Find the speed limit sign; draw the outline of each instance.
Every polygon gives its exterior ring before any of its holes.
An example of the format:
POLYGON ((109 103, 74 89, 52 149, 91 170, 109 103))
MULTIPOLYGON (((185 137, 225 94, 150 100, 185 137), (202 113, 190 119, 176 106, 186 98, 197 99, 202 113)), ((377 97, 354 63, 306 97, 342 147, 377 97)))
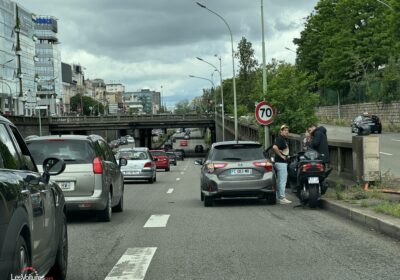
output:
POLYGON ((273 107, 267 102, 266 101, 262 101, 257 104, 255 111, 255 116, 258 122, 263 125, 268 125, 272 123, 273 119, 275 116, 275 111, 273 107))

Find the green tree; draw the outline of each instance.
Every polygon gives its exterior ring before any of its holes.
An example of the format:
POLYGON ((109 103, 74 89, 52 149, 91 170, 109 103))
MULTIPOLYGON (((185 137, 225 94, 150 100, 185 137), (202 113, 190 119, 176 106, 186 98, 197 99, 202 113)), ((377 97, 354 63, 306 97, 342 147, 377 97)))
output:
MULTIPOLYGON (((97 115, 100 113, 104 114, 104 107, 102 104, 90 97, 81 95, 82 94, 78 94, 74 96, 73 96, 70 101, 71 110, 76 112, 80 111, 78 109, 82 107, 83 107, 83 115, 89 116, 90 115, 97 115)), ((82 115, 82 111, 81 109, 81 113, 82 115)))
POLYGON ((186 98, 185 100, 179 101, 175 106, 175 113, 178 114, 187 114, 191 112, 192 110, 189 102, 186 98))

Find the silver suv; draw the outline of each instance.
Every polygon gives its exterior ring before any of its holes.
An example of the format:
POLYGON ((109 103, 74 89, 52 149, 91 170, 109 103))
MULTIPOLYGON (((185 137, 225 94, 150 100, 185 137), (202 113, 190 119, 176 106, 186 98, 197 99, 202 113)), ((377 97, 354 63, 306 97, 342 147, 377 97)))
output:
MULTIPOLYGON (((118 165, 110 148, 102 137, 95 135, 88 136, 76 135, 56 135, 33 138, 27 141, 28 147, 36 163, 42 163, 44 159, 50 156, 56 156, 64 160, 66 164, 65 172, 53 178, 63 190, 68 211, 97 210, 101 220, 110 222, 112 214, 112 208, 118 212, 123 212, 123 206, 124 182, 120 168, 128 163, 125 159, 120 160, 118 165)), ((42 166, 38 164, 38 169, 42 171, 42 166)))
POLYGON ((213 144, 205 160, 196 160, 195 163, 202 165, 201 176, 201 199, 206 207, 211 206, 215 198, 228 197, 252 197, 265 198, 268 204, 276 204, 276 184, 275 173, 271 162, 264 151, 262 145, 257 142, 243 141, 227 141, 213 144))

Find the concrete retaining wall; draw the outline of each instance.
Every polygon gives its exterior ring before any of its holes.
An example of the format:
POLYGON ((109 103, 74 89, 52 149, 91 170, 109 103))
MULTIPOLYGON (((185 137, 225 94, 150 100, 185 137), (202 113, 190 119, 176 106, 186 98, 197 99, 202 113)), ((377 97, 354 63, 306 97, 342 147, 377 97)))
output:
MULTIPOLYGON (((354 104, 344 105, 340 106, 341 119, 351 122, 355 116, 362 114, 364 112, 368 112, 369 115, 377 115, 381 120, 382 124, 386 126, 390 124, 400 126, 400 102, 394 102, 389 104, 377 103, 368 103, 354 104)), ((331 120, 338 119, 338 106, 326 106, 324 107, 319 107, 317 111, 317 116, 321 119, 326 120, 324 119, 331 120)))

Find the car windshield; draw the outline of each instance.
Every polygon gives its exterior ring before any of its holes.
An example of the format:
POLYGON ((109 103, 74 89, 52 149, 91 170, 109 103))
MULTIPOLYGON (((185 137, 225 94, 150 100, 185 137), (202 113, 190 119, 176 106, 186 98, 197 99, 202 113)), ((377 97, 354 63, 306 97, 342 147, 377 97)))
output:
POLYGON ((128 150, 124 150, 122 151, 118 151, 116 155, 116 157, 117 159, 122 158, 133 160, 145 160, 149 158, 146 152, 142 151, 128 150))
POLYGON ((62 158, 66 163, 71 164, 75 164, 92 163, 95 156, 94 150, 89 142, 89 141, 84 140, 56 139, 49 140, 38 140, 27 143, 30 151, 36 163, 41 164, 47 157, 54 156, 62 158))
POLYGON ((261 145, 257 144, 229 144, 223 145, 216 146, 211 156, 211 161, 244 161, 259 160, 267 158, 264 153, 261 145))

